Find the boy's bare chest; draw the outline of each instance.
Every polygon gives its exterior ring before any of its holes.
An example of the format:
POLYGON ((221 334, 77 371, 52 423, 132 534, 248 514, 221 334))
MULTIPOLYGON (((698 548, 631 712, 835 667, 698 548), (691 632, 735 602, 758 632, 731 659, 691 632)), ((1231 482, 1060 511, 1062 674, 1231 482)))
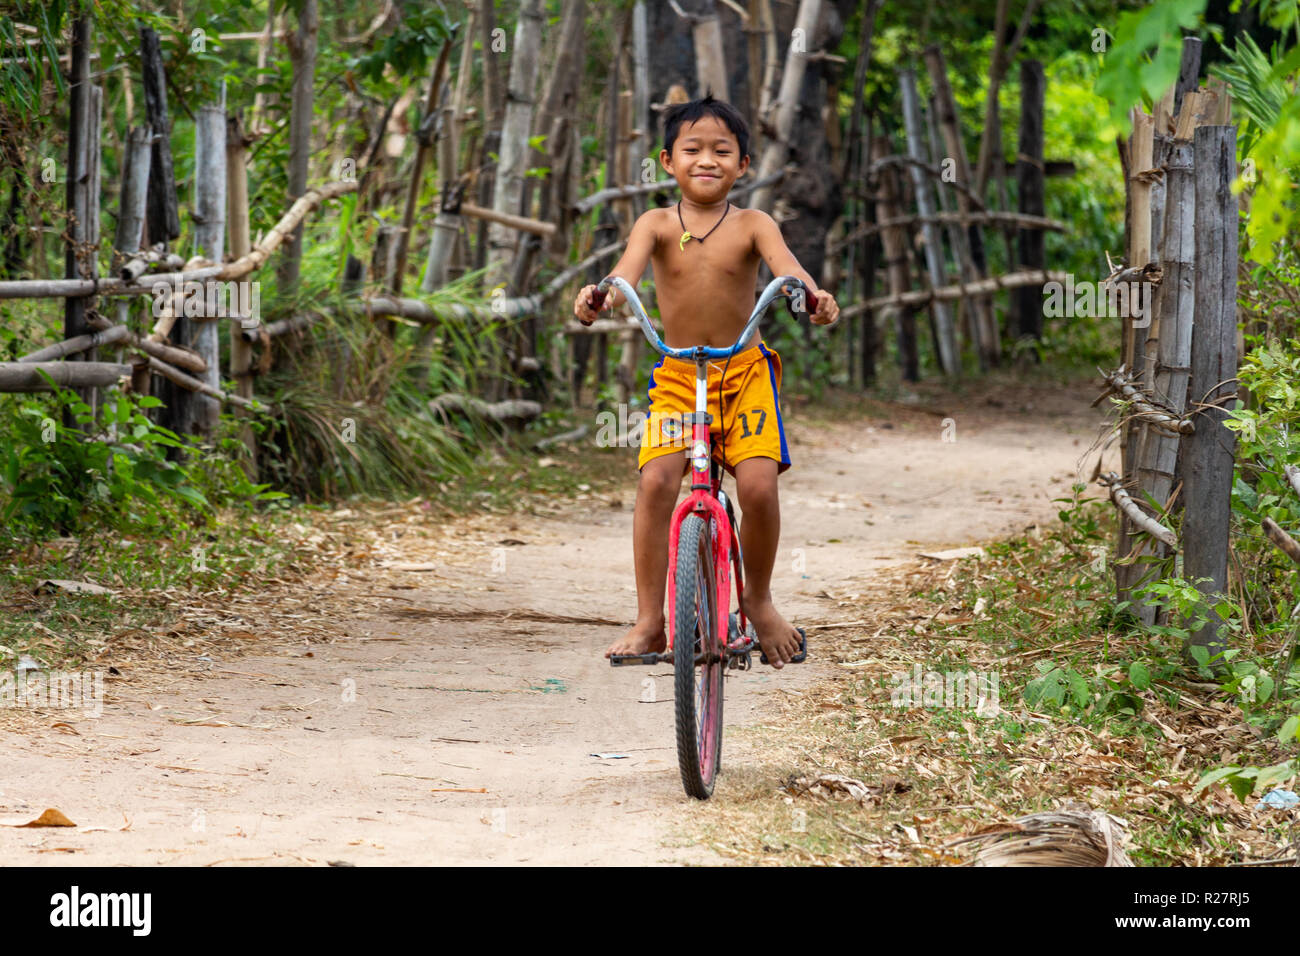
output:
POLYGON ((657 231, 657 239, 653 261, 656 272, 656 282, 661 285, 666 282, 694 287, 708 283, 737 284, 752 284, 756 276, 757 256, 753 248, 752 236, 741 222, 724 222, 703 239, 689 230, 683 230, 672 214, 672 222, 665 221, 657 231))

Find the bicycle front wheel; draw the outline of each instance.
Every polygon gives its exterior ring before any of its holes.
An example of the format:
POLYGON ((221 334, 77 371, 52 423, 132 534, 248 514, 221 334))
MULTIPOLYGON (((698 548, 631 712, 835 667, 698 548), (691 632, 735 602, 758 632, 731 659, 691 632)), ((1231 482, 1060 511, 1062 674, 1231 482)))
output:
POLYGON ((714 523, 692 513, 680 525, 675 583, 673 652, 675 675, 676 734, 681 778, 687 794, 702 800, 711 796, 720 762, 723 697, 723 649, 718 636, 719 607, 713 545, 714 523))

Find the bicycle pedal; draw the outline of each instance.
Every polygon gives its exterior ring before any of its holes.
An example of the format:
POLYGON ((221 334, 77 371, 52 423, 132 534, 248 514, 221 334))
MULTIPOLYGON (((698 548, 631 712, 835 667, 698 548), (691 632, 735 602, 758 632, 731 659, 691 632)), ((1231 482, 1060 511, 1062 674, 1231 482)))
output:
POLYGON ((611 667, 616 667, 632 665, 652 665, 672 662, 672 652, 650 652, 649 653, 629 655, 612 655, 609 659, 611 667))
MULTIPOLYGON (((800 627, 795 627, 801 638, 799 653, 792 657, 789 663, 795 664, 804 662, 807 657, 807 639, 805 630, 800 627)), ((767 665, 769 662, 765 653, 760 653, 760 662, 767 665)))

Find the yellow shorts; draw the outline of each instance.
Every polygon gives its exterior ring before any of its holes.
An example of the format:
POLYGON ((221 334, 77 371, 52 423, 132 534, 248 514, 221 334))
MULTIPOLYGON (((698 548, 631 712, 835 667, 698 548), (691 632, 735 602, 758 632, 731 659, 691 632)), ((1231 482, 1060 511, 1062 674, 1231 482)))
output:
MULTIPOLYGON (((791 465, 779 405, 782 359, 762 342, 733 356, 728 365, 725 360, 710 360, 708 370, 708 411, 712 415, 711 432, 715 439, 714 456, 731 473, 739 461, 762 456, 777 461, 779 474, 791 465), (719 407, 719 383, 726 364, 726 377, 721 386, 721 415, 719 407)), ((695 363, 666 357, 651 371, 648 393, 648 415, 642 436, 638 468, 642 468, 653 458, 682 453, 690 446, 691 428, 682 422, 682 415, 695 411, 695 363)))

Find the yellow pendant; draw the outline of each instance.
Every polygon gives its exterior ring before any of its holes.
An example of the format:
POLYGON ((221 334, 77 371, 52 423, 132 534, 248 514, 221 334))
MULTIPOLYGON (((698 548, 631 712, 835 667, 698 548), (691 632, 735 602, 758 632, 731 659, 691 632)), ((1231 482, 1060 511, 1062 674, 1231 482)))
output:
POLYGON ((685 243, 693 237, 689 231, 685 231, 682 235, 679 241, 679 250, 683 252, 685 243))

